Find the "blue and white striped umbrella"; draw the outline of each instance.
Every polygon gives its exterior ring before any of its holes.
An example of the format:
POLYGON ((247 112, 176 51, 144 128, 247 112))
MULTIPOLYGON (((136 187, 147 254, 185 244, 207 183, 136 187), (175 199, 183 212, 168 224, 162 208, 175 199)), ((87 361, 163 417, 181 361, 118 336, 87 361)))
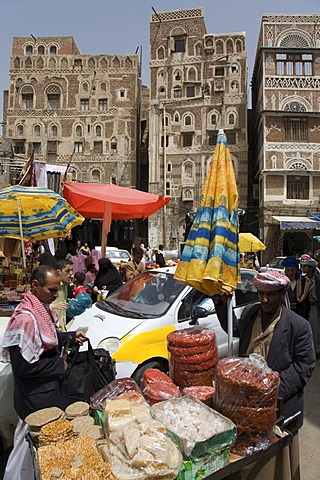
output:
POLYGON ((76 226, 82 223, 84 219, 79 213, 74 210, 62 196, 48 189, 40 187, 27 187, 16 185, 0 190, 0 236, 34 241, 55 238, 62 236, 76 226))

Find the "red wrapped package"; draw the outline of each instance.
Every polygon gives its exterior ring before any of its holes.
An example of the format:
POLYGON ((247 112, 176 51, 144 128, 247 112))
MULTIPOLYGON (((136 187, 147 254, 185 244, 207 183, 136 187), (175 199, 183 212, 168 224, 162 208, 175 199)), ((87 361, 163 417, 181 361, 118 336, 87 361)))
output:
POLYGON ((197 399, 210 406, 212 405, 214 393, 214 386, 190 386, 192 387, 187 387, 182 390, 183 395, 191 395, 197 398, 197 399))
POLYGON ((148 384, 143 390, 143 394, 150 405, 166 400, 167 400, 181 396, 181 392, 179 388, 171 382, 171 383, 164 381, 157 382, 153 382, 148 384))
POLYGON ((141 388, 143 389, 150 383, 159 382, 159 381, 168 383, 173 384, 173 383, 170 377, 163 372, 157 369, 151 368, 147 369, 146 369, 143 375, 142 383, 141 384, 141 388))
POLYGON ((169 368, 171 377, 174 383, 182 388, 190 386, 212 386, 213 379, 216 365, 218 361, 218 353, 216 345, 216 336, 214 331, 199 327, 194 327, 175 331, 170 333, 167 338, 168 350, 170 354, 169 368))
POLYGON ((246 358, 230 358, 221 360, 216 367, 216 386, 214 400, 214 407, 224 415, 231 419, 236 424, 239 435, 236 442, 232 449, 233 453, 244 455, 251 454, 268 447, 272 441, 272 429, 276 420, 277 402, 279 383, 279 374, 271 370, 261 356, 253 354, 246 358))

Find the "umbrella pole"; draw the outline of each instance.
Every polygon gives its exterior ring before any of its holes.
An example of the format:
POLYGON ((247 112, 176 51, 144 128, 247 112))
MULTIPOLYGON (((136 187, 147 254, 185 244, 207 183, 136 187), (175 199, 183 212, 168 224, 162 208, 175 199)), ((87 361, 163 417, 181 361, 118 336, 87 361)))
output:
POLYGON ((17 199, 18 205, 18 211, 19 227, 20 231, 21 247, 22 251, 23 267, 25 270, 26 266, 26 260, 24 244, 23 233, 22 223, 21 214, 21 208, 20 199, 17 199))
POLYGON ((109 230, 110 232, 111 220, 111 207, 110 203, 106 203, 103 216, 102 230, 101 253, 102 257, 105 257, 106 253, 107 237, 109 230))
POLYGON ((228 355, 229 357, 233 355, 233 315, 232 300, 232 296, 227 298, 227 322, 228 330, 227 328, 228 334, 228 355))

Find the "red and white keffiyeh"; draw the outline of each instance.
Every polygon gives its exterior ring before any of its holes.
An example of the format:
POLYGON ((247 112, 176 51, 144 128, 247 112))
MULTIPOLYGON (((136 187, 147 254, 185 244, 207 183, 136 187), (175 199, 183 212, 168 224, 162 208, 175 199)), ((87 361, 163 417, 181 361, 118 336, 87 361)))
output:
POLYGON ((275 291, 283 289, 288 289, 290 285, 290 281, 288 277, 280 272, 275 270, 268 270, 267 272, 257 273, 258 274, 254 277, 253 284, 258 290, 268 292, 275 291))
POLYGON ((45 307, 34 294, 28 292, 15 310, 9 322, 6 330, 0 343, 0 360, 6 362, 10 362, 9 347, 19 345, 21 354, 26 361, 30 363, 36 362, 44 351, 51 349, 58 345, 58 340, 55 327, 59 321, 53 312, 49 313, 45 307))

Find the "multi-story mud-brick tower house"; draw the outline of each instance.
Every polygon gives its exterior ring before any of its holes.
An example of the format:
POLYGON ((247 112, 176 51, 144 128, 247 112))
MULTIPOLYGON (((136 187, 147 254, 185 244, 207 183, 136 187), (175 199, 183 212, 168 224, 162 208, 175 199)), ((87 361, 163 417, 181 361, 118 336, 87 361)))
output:
POLYGON ((245 209, 247 198, 247 69, 246 39, 244 33, 207 34, 202 7, 185 10, 158 12, 151 15, 150 30, 150 105, 149 128, 149 191, 161 192, 173 198, 164 211, 160 211, 149 221, 149 237, 151 244, 164 243, 167 248, 178 248, 183 241, 186 215, 192 213, 197 207, 204 182, 215 146, 218 129, 223 128, 227 136, 237 177, 240 200, 240 207, 245 209))
POLYGON ((320 234, 320 223, 311 214, 320 215, 319 195, 320 191, 320 15, 285 15, 271 14, 262 16, 260 33, 258 42, 252 81, 252 112, 253 116, 250 149, 252 172, 254 186, 251 198, 257 203, 257 216, 260 222, 260 237, 266 244, 268 248, 263 254, 263 262, 269 261, 275 255, 293 255, 313 252, 319 248, 319 243, 314 242, 313 236, 320 234))

